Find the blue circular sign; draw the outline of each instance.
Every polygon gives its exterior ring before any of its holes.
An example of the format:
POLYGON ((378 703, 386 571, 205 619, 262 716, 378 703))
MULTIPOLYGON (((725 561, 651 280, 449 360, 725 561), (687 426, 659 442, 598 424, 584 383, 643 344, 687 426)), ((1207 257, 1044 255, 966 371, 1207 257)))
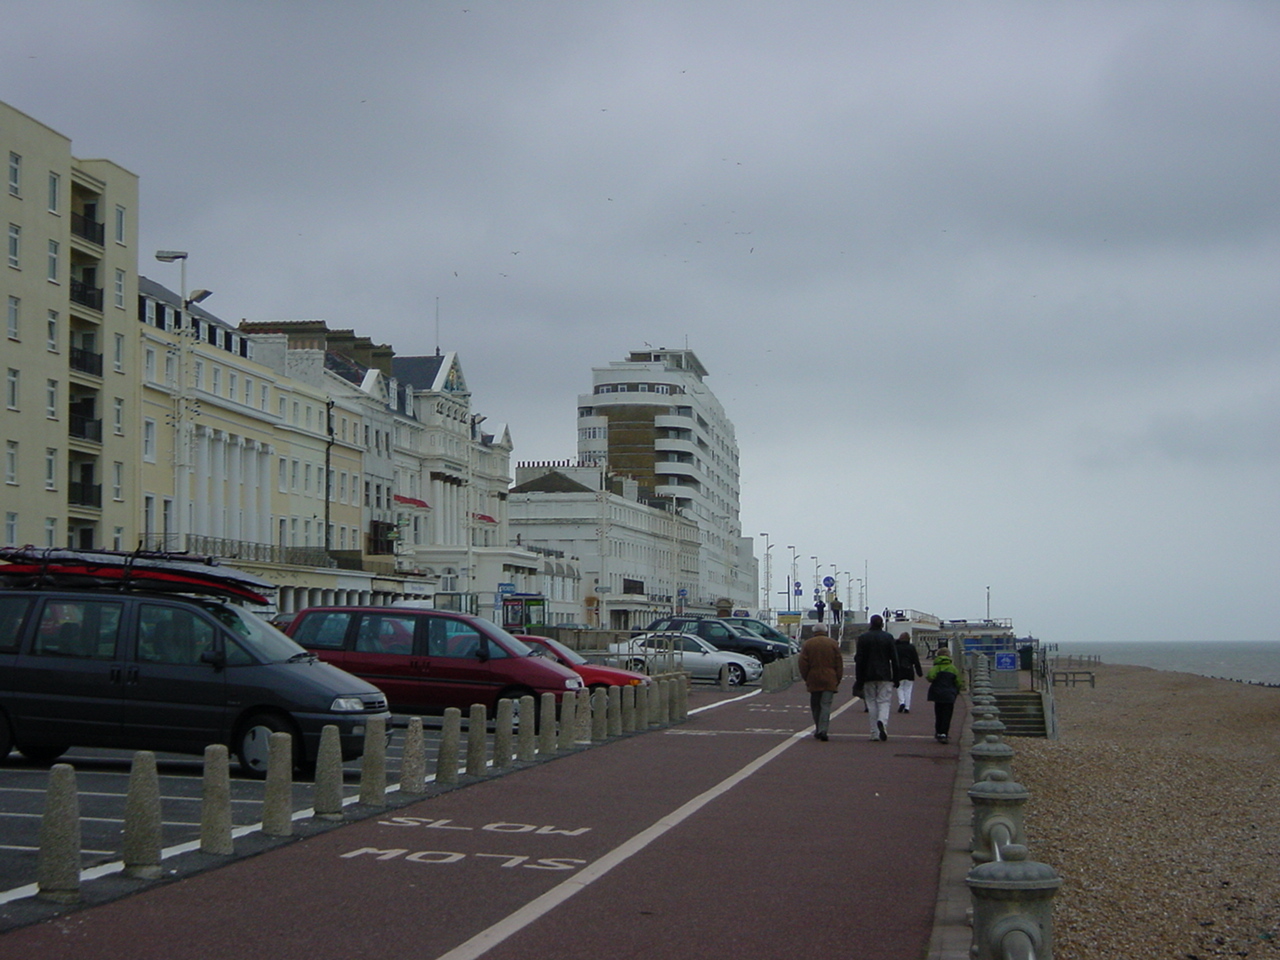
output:
POLYGON ((835 585, 835 581, 833 577, 829 576, 825 576, 822 582, 825 587, 830 588, 835 585))

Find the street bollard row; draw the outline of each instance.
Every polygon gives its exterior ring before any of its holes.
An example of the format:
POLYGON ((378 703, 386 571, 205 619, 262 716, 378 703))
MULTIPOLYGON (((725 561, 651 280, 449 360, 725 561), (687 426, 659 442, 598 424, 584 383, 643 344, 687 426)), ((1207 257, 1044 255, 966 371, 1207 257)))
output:
POLYGON ((795 682, 800 681, 798 662, 798 656, 794 656, 778 659, 764 665, 760 682, 762 691, 766 693, 776 693, 785 691, 795 682))
MULTIPOLYGON (((539 703, 531 696, 500 700, 494 720, 493 756, 490 764, 487 709, 478 703, 470 708, 463 754, 461 710, 449 707, 444 713, 434 778, 440 786, 460 782, 460 758, 466 756, 461 772, 471 779, 507 769, 515 762, 526 763, 620 736, 681 722, 688 718, 688 675, 676 673, 655 676, 648 685, 565 693, 558 711, 554 693, 543 694, 539 703)), ((74 766, 62 763, 52 766, 40 831, 37 871, 37 897, 51 902, 68 904, 80 901, 80 813, 74 766)), ((133 758, 125 807, 121 872, 128 877, 149 881, 162 877, 162 823, 158 774, 154 752, 138 751, 133 758)), ((204 753, 199 850, 206 855, 229 856, 234 854, 229 750, 224 744, 213 744, 204 753)), ((294 746, 291 734, 275 731, 269 738, 261 830, 265 836, 285 838, 293 835, 293 794, 294 746)), ((315 762, 312 817, 322 820, 344 820, 343 773, 338 727, 324 726, 315 762)), ((371 808, 387 805, 386 718, 374 717, 366 725, 358 802, 371 808)), ((426 746, 421 717, 410 717, 406 731, 399 789, 406 797, 424 794, 427 780, 426 746)))
POLYGON ((974 783, 967 793, 973 805, 971 855, 975 864, 965 879, 973 900, 971 956, 977 960, 1053 960, 1052 899, 1063 880, 1050 866, 1029 859, 1023 811, 1029 792, 1012 777, 1013 749, 1001 741, 1005 725, 1000 721, 986 657, 976 655, 972 668, 971 702, 976 719, 971 722, 975 743, 971 750, 974 783))

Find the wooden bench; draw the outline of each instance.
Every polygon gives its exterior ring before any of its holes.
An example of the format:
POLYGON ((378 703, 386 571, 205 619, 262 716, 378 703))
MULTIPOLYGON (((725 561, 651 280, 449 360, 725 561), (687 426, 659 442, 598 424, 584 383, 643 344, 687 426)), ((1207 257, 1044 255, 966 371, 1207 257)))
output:
POLYGON ((1058 671, 1054 670, 1052 674, 1051 682, 1054 686, 1060 684, 1074 686, 1080 683, 1087 682, 1091 688, 1095 686, 1095 675, 1093 671, 1076 670, 1058 671))

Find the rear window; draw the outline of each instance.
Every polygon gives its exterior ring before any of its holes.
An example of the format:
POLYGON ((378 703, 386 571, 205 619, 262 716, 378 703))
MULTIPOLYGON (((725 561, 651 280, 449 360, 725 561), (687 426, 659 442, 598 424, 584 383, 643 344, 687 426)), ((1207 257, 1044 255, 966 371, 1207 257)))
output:
POLYGON ((12 596, 8 597, 0 596, 0 652, 15 652, 18 648, 24 622, 33 604, 33 598, 12 596))
POLYGON ((305 647, 318 649, 339 650, 343 648, 344 642, 353 614, 345 611, 322 611, 305 615, 293 634, 293 639, 305 647))
POLYGON ((116 655, 116 648, 123 608, 121 603, 77 599, 73 600, 51 599, 46 601, 37 624, 35 640, 31 652, 38 656, 58 656, 88 659, 113 659, 116 655))

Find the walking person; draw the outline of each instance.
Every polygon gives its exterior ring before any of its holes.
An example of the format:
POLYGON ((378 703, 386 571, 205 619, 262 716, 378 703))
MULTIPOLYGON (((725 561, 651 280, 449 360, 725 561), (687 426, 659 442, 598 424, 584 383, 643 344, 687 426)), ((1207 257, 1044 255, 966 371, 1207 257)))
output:
POLYGON ((935 739, 942 744, 948 742, 950 726, 956 700, 963 687, 963 679, 944 647, 939 647, 934 656, 934 663, 926 678, 930 684, 928 690, 928 700, 934 702, 935 720, 935 739))
POLYGON ((871 740, 886 741, 889 710, 894 688, 898 687, 898 667, 895 642, 891 634, 884 630, 884 621, 880 615, 872 615, 869 629, 857 638, 855 653, 855 695, 862 696, 867 705, 871 740))
POLYGON ((810 694, 810 704, 815 726, 815 740, 827 741, 832 701, 843 677, 843 657, 836 642, 829 636, 825 625, 819 624, 814 626, 810 637, 804 642, 799 653, 798 666, 800 674, 810 694))
POLYGON ((915 678, 924 676, 918 652, 909 633, 903 632, 895 642, 898 664, 898 713, 910 713, 915 678))

